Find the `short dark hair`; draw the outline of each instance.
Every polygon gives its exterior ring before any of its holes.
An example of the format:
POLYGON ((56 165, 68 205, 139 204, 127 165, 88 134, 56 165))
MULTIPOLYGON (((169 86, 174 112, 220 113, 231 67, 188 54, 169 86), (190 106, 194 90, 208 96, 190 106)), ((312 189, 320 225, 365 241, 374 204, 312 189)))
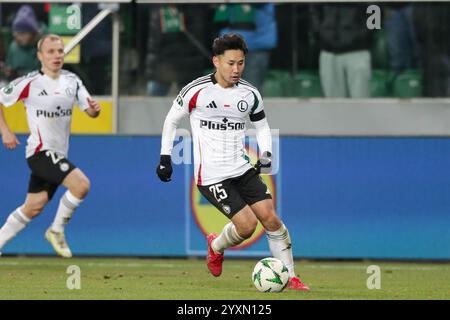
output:
POLYGON ((228 33, 216 38, 213 42, 212 47, 212 52, 213 56, 217 56, 223 54, 227 50, 239 50, 243 51, 244 55, 248 52, 247 44, 242 36, 236 33, 228 33))

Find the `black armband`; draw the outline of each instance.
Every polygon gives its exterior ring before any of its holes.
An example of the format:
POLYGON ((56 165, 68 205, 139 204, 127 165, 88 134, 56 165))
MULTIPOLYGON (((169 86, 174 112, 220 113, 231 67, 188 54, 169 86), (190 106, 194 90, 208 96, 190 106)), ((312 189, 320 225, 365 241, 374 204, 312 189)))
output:
POLYGON ((253 122, 259 121, 265 118, 265 115, 264 110, 261 111, 255 114, 251 114, 250 116, 250 120, 253 122))

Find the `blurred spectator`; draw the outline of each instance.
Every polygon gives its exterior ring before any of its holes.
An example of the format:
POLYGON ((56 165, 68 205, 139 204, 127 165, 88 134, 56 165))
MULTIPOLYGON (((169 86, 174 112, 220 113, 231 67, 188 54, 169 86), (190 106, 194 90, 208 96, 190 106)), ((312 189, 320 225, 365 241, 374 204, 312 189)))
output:
POLYGON ((411 3, 397 3, 393 4, 385 5, 383 12, 385 15, 383 26, 386 32, 386 39, 389 56, 389 61, 390 69, 397 74, 406 69, 417 69, 420 65, 420 51, 417 39, 413 16, 413 9, 411 3))
POLYGON ((172 84, 175 82, 179 89, 184 86, 194 78, 200 76, 204 73, 204 69, 211 63, 211 53, 203 47, 206 36, 207 28, 204 27, 208 12, 204 6, 192 5, 152 5, 150 6, 146 56, 146 73, 148 93, 153 96, 166 96, 169 92, 172 84))
POLYGON ((11 43, 8 49, 4 69, 5 77, 9 80, 19 77, 40 68, 40 63, 36 55, 37 50, 36 45, 40 35, 39 32, 39 25, 32 7, 28 5, 24 5, 20 7, 12 24, 12 31, 14 40, 11 43))
MULTIPOLYGON (((14 19, 18 11, 23 4, 15 2, 10 2, 6 4, 3 4, 3 1, 0 1, 2 4, 0 12, 0 18, 3 26, 11 26, 14 19)), ((39 23, 48 23, 48 17, 49 3, 34 3, 28 2, 27 5, 29 5, 33 10, 39 23)))
POLYGON ((3 37, 0 36, 0 66, 4 63, 5 59, 5 49, 4 44, 3 37))
POLYGON ((4 37, 0 36, 0 88, 6 85, 7 81, 5 79, 4 72, 3 72, 5 61, 5 51, 3 38, 4 37))
POLYGON ((319 64, 321 81, 323 90, 326 97, 370 97, 371 66, 371 57, 370 52, 372 35, 366 24, 367 15, 366 10, 367 5, 361 4, 320 4, 318 5, 311 5, 311 14, 313 34, 318 39, 320 51, 319 64))
POLYGON ((422 72, 424 95, 428 97, 446 97, 450 96, 450 43, 447 38, 450 31, 450 5, 447 3, 433 3, 431 4, 421 3, 419 4, 414 4, 414 17, 419 43, 422 49, 422 72))
POLYGON ((246 66, 244 71, 243 78, 259 89, 262 85, 269 67, 271 50, 276 48, 278 40, 277 29, 277 23, 275 17, 275 9, 274 4, 268 3, 264 4, 237 4, 221 5, 217 8, 214 21, 220 24, 224 27, 219 31, 220 35, 231 32, 241 34, 246 42, 249 50, 245 62, 246 66))
MULTIPOLYGON (((112 18, 109 16, 103 20, 85 37, 81 43, 81 66, 75 65, 67 65, 66 68, 77 73, 86 82, 86 86, 90 88, 91 92, 96 95, 107 95, 111 93, 112 61, 112 18)), ((100 11, 99 4, 91 3, 83 3, 81 7, 83 26, 89 23, 100 11)))

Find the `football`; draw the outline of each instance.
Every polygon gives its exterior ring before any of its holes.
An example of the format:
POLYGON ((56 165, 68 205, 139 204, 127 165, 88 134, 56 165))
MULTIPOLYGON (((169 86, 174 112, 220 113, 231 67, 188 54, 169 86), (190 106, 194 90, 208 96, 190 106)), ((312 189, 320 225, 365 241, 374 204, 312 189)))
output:
POLYGON ((288 269, 281 260, 272 257, 268 257, 260 260, 255 266, 252 275, 252 280, 255 286, 259 291, 264 292, 281 292, 285 288, 288 283, 289 277, 288 269))

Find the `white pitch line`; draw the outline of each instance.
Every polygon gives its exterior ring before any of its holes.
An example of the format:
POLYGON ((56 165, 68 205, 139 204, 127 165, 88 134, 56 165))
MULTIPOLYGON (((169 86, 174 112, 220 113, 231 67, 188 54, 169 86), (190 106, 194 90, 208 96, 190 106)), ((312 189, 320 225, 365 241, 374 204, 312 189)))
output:
MULTIPOLYGON (((137 268, 141 267, 146 268, 174 268, 177 266, 174 264, 169 264, 153 263, 150 261, 147 263, 113 263, 101 262, 97 263, 91 262, 86 263, 82 262, 73 262, 87 267, 114 267, 137 268)), ((66 266, 69 262, 65 263, 59 262, 55 264, 54 263, 38 262, 20 262, 4 261, 0 261, 0 267, 3 266, 66 266)))
POLYGON ((440 266, 423 266, 425 267, 417 266, 401 266, 397 265, 393 266, 381 264, 378 264, 375 262, 371 263, 368 263, 367 266, 363 265, 355 266, 357 265, 307 265, 297 264, 297 269, 316 269, 347 270, 365 270, 370 265, 378 265, 381 269, 388 270, 401 270, 424 271, 431 271, 450 270, 450 265, 440 266))
MULTIPOLYGON (((363 265, 338 265, 340 264, 330 265, 326 263, 322 264, 303 264, 300 262, 296 264, 296 268, 300 270, 303 269, 317 269, 340 270, 358 270, 365 271, 369 265, 378 265, 383 270, 394 270, 429 271, 450 271, 450 264, 443 265, 427 266, 390 265, 384 263, 378 264, 375 262, 370 262, 363 265)), ((150 260, 145 263, 129 263, 107 262, 89 262, 77 261, 78 264, 88 267, 113 267, 136 268, 142 267, 145 268, 175 268, 177 264, 165 263, 154 263, 150 260)), ((69 262, 62 262, 58 261, 50 262, 34 262, 30 260, 25 262, 9 261, 0 261, 0 267, 5 266, 67 266, 69 262)), ((242 267, 237 261, 236 264, 229 265, 228 268, 234 269, 238 269, 242 267)))

